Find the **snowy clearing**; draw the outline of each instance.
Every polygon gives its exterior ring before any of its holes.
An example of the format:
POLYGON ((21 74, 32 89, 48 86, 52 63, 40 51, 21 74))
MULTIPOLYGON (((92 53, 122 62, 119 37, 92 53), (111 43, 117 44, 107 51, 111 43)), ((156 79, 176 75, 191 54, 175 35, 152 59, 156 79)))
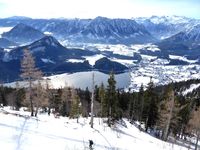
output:
POLYGON ((97 54, 99 55, 89 56, 84 56, 84 58, 88 61, 90 65, 94 66, 96 61, 106 56, 102 55, 103 54, 97 54))
POLYGON ((0 35, 5 32, 11 31, 10 30, 14 27, 0 27, 0 35))
POLYGON ((131 46, 131 48, 137 51, 142 50, 143 49, 144 51, 144 49, 150 51, 155 52, 156 51, 160 51, 160 50, 157 45, 154 45, 150 43, 146 44, 136 44, 131 46))
POLYGON ((110 58, 111 61, 114 61, 122 64, 128 67, 129 67, 134 64, 134 60, 130 60, 120 59, 114 58, 110 58))
POLYGON ((80 118, 77 124, 75 119, 70 119, 66 117, 62 117, 56 118, 53 115, 49 116, 46 114, 39 114, 38 118, 31 118, 27 116, 27 112, 16 112, 6 109, 12 113, 22 114, 19 116, 13 115, 5 113, 5 112, 2 108, 0 111, 0 145, 7 150, 33 150, 37 149, 60 150, 85 150, 89 149, 89 140, 93 140, 94 144, 93 148, 96 150, 103 150, 107 149, 112 150, 128 150, 139 149, 143 150, 147 149, 154 150, 185 150, 186 148, 164 142, 149 135, 139 130, 133 125, 129 123, 126 119, 121 120, 115 125, 110 128, 106 124, 102 122, 103 120, 99 118, 94 118, 94 128, 92 129, 89 124, 90 118, 80 118))
POLYGON ((66 62, 77 63, 82 63, 86 60, 76 59, 67 59, 66 62))
POLYGON ((176 59, 190 63, 195 63, 199 61, 197 60, 190 60, 183 56, 169 55, 169 58, 172 59, 176 59))

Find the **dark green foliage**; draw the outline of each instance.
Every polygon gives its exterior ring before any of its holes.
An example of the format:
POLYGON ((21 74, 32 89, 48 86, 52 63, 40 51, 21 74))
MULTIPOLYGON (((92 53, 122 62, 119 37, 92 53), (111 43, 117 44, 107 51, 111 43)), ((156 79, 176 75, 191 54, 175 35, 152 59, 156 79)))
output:
POLYGON ((78 121, 78 119, 80 115, 81 111, 80 112, 81 108, 81 104, 79 96, 75 93, 74 93, 72 97, 72 103, 70 115, 70 118, 77 118, 77 123, 78 121))
POLYGON ((16 92, 15 97, 15 103, 14 101, 15 110, 19 110, 21 106, 22 107, 23 106, 23 102, 25 98, 25 91, 22 87, 22 89, 16 89, 15 94, 16 92))
POLYGON ((107 114, 108 107, 107 104, 106 97, 106 93, 105 88, 103 83, 102 83, 98 91, 99 95, 98 93, 99 98, 98 98, 101 104, 101 117, 105 117, 107 114))
POLYGON ((2 106, 7 106, 8 103, 6 99, 6 93, 7 95, 5 87, 1 86, 0 89, 0 104, 4 105, 2 106))
POLYGON ((23 104, 25 97, 25 90, 23 89, 16 89, 8 87, 5 87, 1 86, 0 89, 0 104, 4 105, 2 106, 6 106, 8 105, 13 107, 13 109, 18 110, 19 110, 19 108, 23 106, 23 104))
POLYGON ((139 104, 138 109, 139 109, 138 112, 139 118, 138 116, 139 121, 142 121, 144 106, 144 90, 143 85, 141 85, 138 95, 138 106, 139 104))
POLYGON ((127 67, 117 62, 112 61, 109 59, 105 57, 104 57, 100 59, 95 62, 94 68, 98 69, 100 71, 107 73, 111 72, 109 71, 111 70, 115 73, 121 73, 128 69, 127 67))
POLYGON ((99 95, 99 87, 96 85, 95 84, 94 95, 95 96, 94 99, 98 102, 100 102, 99 95))
POLYGON ((114 121, 120 118, 121 113, 120 112, 118 99, 116 91, 116 83, 115 78, 113 73, 111 73, 109 78, 108 81, 108 85, 106 91, 106 102, 105 100, 106 104, 107 108, 106 107, 106 112, 108 119, 108 125, 110 126, 112 122, 113 121, 114 121))
POLYGON ((131 93, 133 94, 129 94, 128 99, 129 97, 129 118, 131 121, 132 122, 136 120, 137 120, 138 115, 137 114, 138 110, 137 109, 138 104, 137 103, 138 99, 137 98, 137 93, 131 93))
POLYGON ((55 108, 55 112, 58 113, 60 112, 62 105, 62 98, 61 97, 62 93, 62 89, 58 89, 56 93, 54 93, 54 97, 53 108, 55 108))
POLYGON ((85 92, 84 96, 85 94, 85 99, 87 103, 87 112, 91 112, 90 111, 91 107, 90 109, 91 101, 91 97, 90 96, 91 94, 88 88, 88 86, 85 91, 85 92))
POLYGON ((149 128, 153 128, 155 126, 156 122, 158 119, 158 97, 154 90, 154 85, 152 81, 149 82, 151 83, 149 83, 146 91, 145 91, 144 108, 144 117, 146 132, 148 129, 149 128))
POLYGON ((65 87, 62 89, 62 93, 61 97, 62 101, 61 112, 60 112, 62 116, 69 116, 71 109, 72 95, 72 88, 70 87, 65 87))
POLYGON ((120 107, 123 113, 123 116, 126 116, 128 112, 129 102, 130 100, 129 99, 131 94, 123 91, 119 91, 118 89, 118 96, 117 94, 119 101, 119 109, 120 107))
POLYGON ((61 110, 60 111, 62 116, 67 116, 67 106, 66 102, 63 101, 62 104, 61 110))

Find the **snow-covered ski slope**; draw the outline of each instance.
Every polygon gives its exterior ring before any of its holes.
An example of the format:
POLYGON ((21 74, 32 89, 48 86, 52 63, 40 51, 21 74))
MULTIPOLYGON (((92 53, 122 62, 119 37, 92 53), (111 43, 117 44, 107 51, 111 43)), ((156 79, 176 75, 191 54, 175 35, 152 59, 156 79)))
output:
POLYGON ((28 112, 24 112, 22 111, 18 112, 12 111, 8 109, 0 109, 0 145, 2 150, 46 150, 85 150, 89 149, 89 140, 93 140, 94 144, 93 146, 94 150, 147 150, 182 150, 186 149, 186 148, 164 142, 149 135, 139 130, 125 119, 115 126, 109 127, 99 118, 95 118, 94 123, 94 128, 92 129, 89 124, 90 118, 80 118, 78 124, 75 119, 70 119, 66 117, 62 117, 56 118, 53 115, 49 116, 46 114, 39 114, 38 118, 30 118, 28 112), (22 115, 13 115, 17 113, 22 115), (9 114, 5 113, 9 110, 9 114))

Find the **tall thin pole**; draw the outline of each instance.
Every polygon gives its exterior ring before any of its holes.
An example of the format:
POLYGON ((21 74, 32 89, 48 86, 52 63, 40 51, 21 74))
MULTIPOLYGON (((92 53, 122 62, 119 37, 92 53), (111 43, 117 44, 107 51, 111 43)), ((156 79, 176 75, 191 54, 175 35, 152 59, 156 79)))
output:
POLYGON ((94 110, 94 73, 93 71, 92 78, 92 91, 91 104, 91 118, 90 125, 91 123, 91 128, 93 128, 93 124, 94 110))

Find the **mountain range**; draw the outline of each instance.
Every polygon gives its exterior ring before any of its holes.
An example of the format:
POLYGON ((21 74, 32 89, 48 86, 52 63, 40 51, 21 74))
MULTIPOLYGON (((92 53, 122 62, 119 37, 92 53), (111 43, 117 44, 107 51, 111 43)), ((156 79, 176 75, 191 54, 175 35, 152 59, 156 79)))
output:
MULTIPOLYGON (((113 19, 102 17, 97 17, 93 19, 34 19, 23 17, 18 17, 13 17, 0 19, 0 26, 5 27, 15 27, 10 31, 2 34, 3 37, 7 39, 16 43, 25 43, 32 42, 43 37, 45 35, 42 33, 48 33, 57 38, 58 40, 63 41, 87 43, 96 43, 119 44, 123 44, 154 43, 170 37, 186 33, 187 38, 193 39, 195 32, 187 34, 190 30, 195 30, 194 28, 199 31, 198 27, 200 23, 200 20, 185 17, 177 16, 164 16, 160 17, 156 16, 148 17, 143 17, 128 19, 113 19)), ((198 37, 194 40, 199 40, 199 37, 198 37)))
POLYGON ((29 41, 39 37, 41 38, 43 36, 41 32, 48 32, 60 40, 69 40, 74 42, 105 43, 114 43, 112 44, 124 43, 128 44, 133 43, 143 43, 155 41, 155 38, 146 30, 144 26, 140 25, 131 19, 111 19, 103 17, 98 17, 94 19, 49 19, 51 20, 39 19, 19 18, 19 20, 16 17, 12 18, 0 19, 0 26, 14 26, 14 28, 9 32, 3 34, 3 38, 4 37, 15 42, 21 43, 23 41, 29 41), (31 35, 31 37, 27 37, 27 35, 31 35))
POLYGON ((20 69, 20 61, 22 58, 22 52, 24 48, 28 48, 33 54, 36 60, 36 64, 41 70, 47 74, 55 74, 65 72, 75 72, 96 69, 106 73, 110 72, 112 70, 116 72, 122 72, 126 70, 131 66, 126 63, 131 61, 136 62, 130 65, 140 65, 144 63, 144 58, 149 57, 155 57, 150 63, 159 60, 164 62, 168 61, 167 65, 179 65, 198 64, 200 59, 200 22, 198 19, 176 16, 164 16, 160 17, 156 16, 148 17, 143 17, 128 19, 113 19, 102 17, 97 17, 93 19, 33 19, 25 17, 16 17, 0 19, 0 29, 12 27, 12 30, 0 33, 0 69, 4 71, 0 74, 1 79, 5 81, 8 77, 13 80, 19 77, 20 69), (92 65, 87 59, 95 59, 95 57, 100 57, 92 65), (139 48, 136 47, 140 44, 139 48))

